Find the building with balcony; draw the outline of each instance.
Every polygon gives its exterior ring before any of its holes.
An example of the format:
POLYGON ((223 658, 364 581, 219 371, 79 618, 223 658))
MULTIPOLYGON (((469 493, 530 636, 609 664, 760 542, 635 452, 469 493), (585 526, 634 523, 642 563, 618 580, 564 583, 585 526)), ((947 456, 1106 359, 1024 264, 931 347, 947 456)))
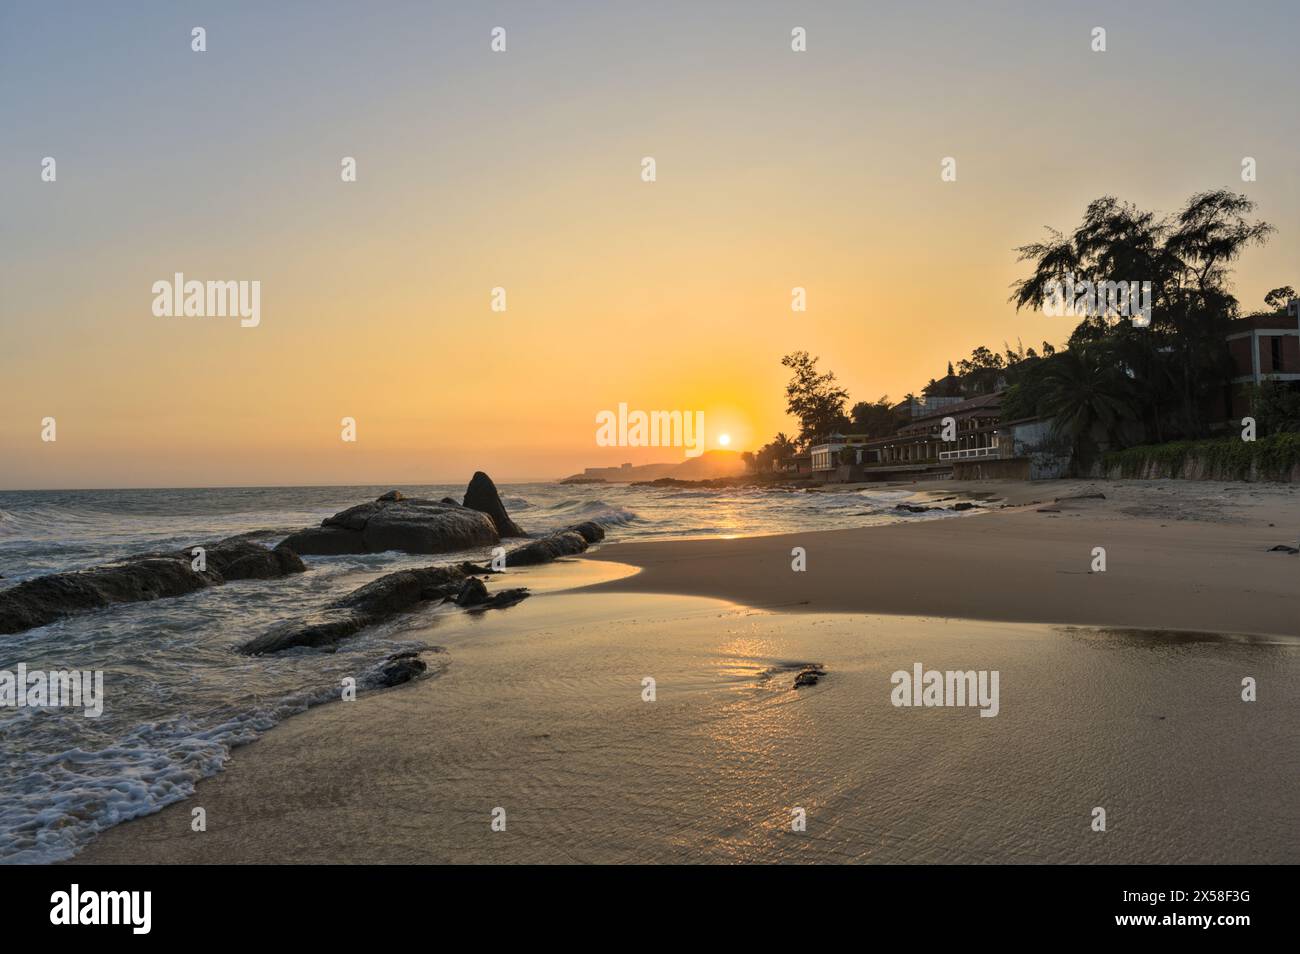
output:
POLYGON ((1001 453, 997 434, 1002 392, 998 392, 941 406, 913 419, 892 436, 868 440, 863 448, 865 464, 905 464, 942 463, 980 457, 997 457, 1001 453), (955 429, 955 440, 947 441, 942 440, 944 419, 953 418, 955 429))
POLYGON ((858 464, 863 462, 863 450, 871 439, 866 435, 832 433, 820 443, 813 445, 810 451, 812 472, 822 472, 831 471, 842 465, 858 464))
POLYGON ((1225 392, 1225 409, 1229 420, 1236 422, 1250 413, 1250 389, 1268 380, 1282 381, 1300 389, 1300 299, 1291 301, 1285 314, 1257 315, 1235 320, 1226 340, 1232 364, 1232 376, 1225 392))

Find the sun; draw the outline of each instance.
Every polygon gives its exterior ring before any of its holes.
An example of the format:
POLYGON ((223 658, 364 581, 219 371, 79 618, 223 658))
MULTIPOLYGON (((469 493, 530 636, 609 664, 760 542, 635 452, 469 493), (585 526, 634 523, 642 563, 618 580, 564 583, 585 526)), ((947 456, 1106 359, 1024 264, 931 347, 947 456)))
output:
POLYGON ((718 436, 718 443, 722 446, 729 446, 731 439, 730 435, 725 433, 718 436))

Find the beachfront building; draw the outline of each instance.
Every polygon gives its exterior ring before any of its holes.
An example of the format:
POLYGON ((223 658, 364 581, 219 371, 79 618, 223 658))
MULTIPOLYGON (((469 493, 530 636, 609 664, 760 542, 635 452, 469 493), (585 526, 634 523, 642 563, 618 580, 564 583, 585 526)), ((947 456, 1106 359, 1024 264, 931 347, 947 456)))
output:
POLYGON ((941 405, 913 419, 892 436, 868 441, 864 448, 864 463, 881 465, 946 464, 961 460, 1002 456, 998 427, 1002 392, 941 405), (944 418, 953 418, 955 426, 955 441, 942 440, 944 418))
POLYGON ((773 470, 779 473, 797 476, 811 474, 811 464, 812 458, 810 453, 802 453, 780 458, 774 462, 773 470))
POLYGON ((1300 388, 1300 298, 1289 303, 1286 313, 1252 316, 1235 320, 1226 339, 1233 369, 1231 379, 1225 395, 1225 409, 1230 420, 1237 421, 1250 413, 1250 388, 1269 380, 1287 382, 1291 387, 1300 388))
POLYGON ((828 436, 821 442, 812 446, 810 450, 811 460, 811 471, 815 473, 831 471, 842 465, 850 465, 863 463, 863 451, 870 440, 869 436, 857 434, 844 435, 837 432, 828 436))

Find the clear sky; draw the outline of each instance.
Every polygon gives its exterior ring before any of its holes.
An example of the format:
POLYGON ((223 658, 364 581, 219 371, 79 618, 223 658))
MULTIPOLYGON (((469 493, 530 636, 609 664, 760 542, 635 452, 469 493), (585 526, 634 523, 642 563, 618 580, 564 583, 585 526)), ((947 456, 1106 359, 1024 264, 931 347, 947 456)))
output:
POLYGON ((1279 233, 1239 264, 1236 287, 1243 304, 1257 308, 1270 287, 1300 284, 1300 5, 1293 2, 941 3, 399 2, 44 3, 2 0, 0 33, 0 488, 461 481, 480 468, 502 481, 560 477, 586 466, 673 459, 673 452, 596 447, 595 414, 614 408, 704 410, 710 448, 723 432, 742 450, 796 429, 784 413, 782 354, 806 348, 860 400, 915 391, 977 345, 1062 343, 1073 322, 1011 310, 1008 285, 1023 274, 1012 248, 1075 224, 1088 200, 1109 193, 1167 212, 1198 190, 1225 187, 1247 192, 1279 233), (187 278, 261 281, 261 326, 220 319, 154 317, 151 286, 181 271, 187 278), (791 287, 807 288, 808 312, 790 311, 791 287), (358 182, 341 182, 341 157, 357 158, 358 182), (1258 160, 1257 182, 1240 181, 1242 156, 1258 160), (489 310, 492 287, 506 287, 508 311, 489 310), (807 29, 807 53, 790 51, 790 30, 807 29), (641 157, 656 158, 657 182, 641 182, 641 157), (507 52, 489 50, 492 27, 506 28, 507 52), (342 417, 357 419, 357 442, 340 441, 342 417), (207 29, 207 53, 191 51, 192 27, 207 29), (1092 27, 1107 29, 1107 52, 1091 52, 1092 27), (957 159, 957 182, 939 180, 944 156, 957 159), (41 441, 42 418, 57 419, 57 442, 41 441), (57 159, 57 181, 40 181, 44 156, 57 159))

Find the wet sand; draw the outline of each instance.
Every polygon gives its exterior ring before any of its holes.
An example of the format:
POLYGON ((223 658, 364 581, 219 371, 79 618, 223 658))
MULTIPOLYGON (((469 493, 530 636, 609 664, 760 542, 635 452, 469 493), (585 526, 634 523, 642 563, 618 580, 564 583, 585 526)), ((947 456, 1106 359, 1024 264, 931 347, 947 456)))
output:
POLYGON ((1300 542, 1300 486, 1185 482, 943 482, 913 485, 941 497, 970 492, 997 495, 1011 507, 953 519, 877 527, 732 539, 616 544, 602 548, 592 558, 632 564, 643 572, 597 589, 607 591, 709 596, 790 612, 870 612, 994 620, 1243 633, 1300 635, 1300 557, 1268 550, 1275 544, 1300 542), (806 571, 792 571, 792 549, 806 550, 806 571), (1092 573, 1095 547, 1105 548, 1106 572, 1092 573), (1053 500, 1096 492, 1107 498, 1053 500))
POLYGON ((1296 745, 1300 648, 1294 641, 1103 632, 1033 625, 841 614, 791 617, 698 598, 577 593, 545 594, 498 615, 453 620, 428 635, 446 648, 450 665, 436 678, 312 710, 235 753, 227 772, 201 783, 196 797, 109 831, 74 861, 86 863, 617 862, 872 862, 1271 863, 1300 861, 1293 802, 1300 761, 1296 745), (891 674, 919 662, 932 669, 998 669, 999 714, 987 719, 975 708, 899 708, 891 703, 891 674), (792 689, 794 671, 804 662, 823 662, 828 673, 815 687, 792 689), (1259 702, 1240 702, 1240 679, 1249 674, 1260 684, 1259 702), (191 832, 191 809, 206 809, 208 831, 191 832), (1091 832, 1092 810, 1106 808, 1107 832, 1091 832), (806 810, 807 831, 790 830, 795 808, 806 810), (505 808, 506 831, 491 830, 492 812, 505 808), (656 679, 655 702, 644 701, 642 679, 656 679))
MULTIPOLYGON (((506 611, 441 618, 418 635, 445 649, 437 677, 314 709, 235 752, 227 771, 200 784, 195 797, 107 832, 73 862, 271 863, 443 862, 1300 863, 1294 794, 1300 775, 1300 656, 1295 595, 1300 559, 1264 549, 1295 535, 1300 498, 1290 487, 1223 496, 1211 485, 1167 489, 1103 486, 1108 500, 1072 502, 927 523, 779 537, 606 546, 589 559, 514 572, 512 583, 533 586, 540 594, 506 611), (895 707, 891 673, 926 668, 999 671, 999 714, 985 719, 975 707, 895 707), (828 674, 816 685, 795 690, 794 673, 805 663, 824 663, 828 674), (1093 545, 1107 546, 1108 572, 1088 573, 1093 545), (807 546, 808 572, 790 571, 791 545, 807 546), (208 831, 191 832, 191 811, 206 809, 208 831), (1240 700, 1247 675, 1258 683, 1258 702, 1240 700), (1107 812, 1107 831, 1090 830, 1096 806, 1107 812), (791 831, 794 809, 806 811, 807 831, 791 831), (491 830, 495 808, 505 809, 506 830, 491 830), (655 701, 644 701, 643 678, 655 679, 655 701)), ((1071 488, 1015 485, 1015 493, 1071 488)))

